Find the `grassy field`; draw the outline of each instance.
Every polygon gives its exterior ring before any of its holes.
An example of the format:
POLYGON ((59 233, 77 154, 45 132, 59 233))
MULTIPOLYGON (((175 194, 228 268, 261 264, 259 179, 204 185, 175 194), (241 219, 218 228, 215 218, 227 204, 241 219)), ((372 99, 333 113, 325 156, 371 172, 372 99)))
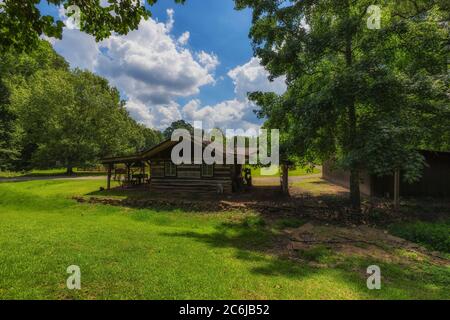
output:
MULTIPOLYGON (((0 171, 0 178, 5 178, 28 177, 32 177, 55 176, 63 176, 67 173, 65 168, 57 168, 55 169, 46 169, 44 170, 34 169, 30 171, 17 172, 11 171, 0 171)), ((87 176, 106 175, 106 172, 88 171, 84 171, 80 169, 74 169, 74 174, 78 176, 87 176)))
POLYGON ((269 224, 255 214, 236 212, 210 213, 191 213, 178 210, 162 211, 77 203, 70 197, 95 192, 105 181, 79 180, 37 181, 0 183, 0 299, 389 299, 449 299, 450 271, 448 266, 437 266, 422 260, 408 264, 380 261, 370 258, 341 256, 325 247, 320 247, 308 252, 300 252, 302 260, 294 261, 281 256, 277 247, 282 228, 299 226, 305 222, 284 218, 269 224), (372 264, 381 266, 383 281, 382 290, 368 290, 366 286, 366 267, 372 264), (73 264, 81 267, 81 290, 72 291, 66 288, 66 268, 73 264))
MULTIPOLYGON (((316 167, 311 170, 309 168, 305 168, 298 166, 295 169, 289 170, 289 176, 303 176, 308 175, 321 173, 321 167, 316 167)), ((261 173, 261 169, 259 168, 250 167, 252 173, 252 177, 262 177, 261 173)), ((280 175, 279 171, 277 174, 271 176, 273 177, 280 176, 280 175)))

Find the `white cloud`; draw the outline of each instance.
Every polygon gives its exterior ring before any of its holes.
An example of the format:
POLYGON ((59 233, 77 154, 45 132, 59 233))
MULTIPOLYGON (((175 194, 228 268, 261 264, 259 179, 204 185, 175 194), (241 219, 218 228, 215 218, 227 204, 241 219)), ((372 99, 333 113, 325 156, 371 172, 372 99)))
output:
POLYGON ((261 65, 259 59, 253 58, 248 62, 229 71, 228 75, 235 87, 235 97, 218 103, 204 106, 201 101, 195 98, 182 107, 175 101, 181 97, 197 96, 203 86, 216 83, 213 74, 220 62, 216 54, 203 51, 194 53, 186 47, 191 33, 187 31, 177 39, 170 35, 174 25, 174 11, 170 9, 167 12, 168 17, 166 22, 160 22, 150 19, 141 21, 138 30, 132 31, 126 36, 115 35, 97 44, 93 37, 76 30, 64 29, 63 40, 53 40, 55 49, 67 59, 72 67, 85 68, 104 76, 127 97, 127 108, 136 120, 148 126, 163 129, 173 121, 183 118, 188 121, 203 120, 205 129, 215 127, 237 129, 258 129, 260 122, 254 114, 255 105, 247 99, 247 92, 256 91, 271 91, 281 94, 286 90, 285 79, 280 77, 272 82, 268 80, 268 73, 261 65))
POLYGON ((165 26, 168 32, 170 32, 173 28, 175 22, 174 17, 174 10, 172 9, 167 9, 166 11, 168 18, 167 22, 166 22, 165 26))
POLYGON ((97 44, 93 37, 76 30, 64 29, 63 40, 56 40, 54 44, 55 49, 67 59, 72 67, 78 67, 91 70, 107 78, 115 86, 125 94, 128 99, 127 107, 136 120, 153 127, 164 128, 172 121, 180 119, 181 115, 175 100, 180 97, 186 97, 198 94, 202 86, 215 83, 209 68, 197 60, 197 54, 194 54, 182 44, 189 39, 189 31, 183 35, 181 43, 171 36, 170 32, 174 24, 174 13, 172 9, 167 10, 168 18, 164 24, 151 19, 141 21, 138 30, 131 31, 125 36, 115 35, 97 44))
POLYGON ((197 99, 189 101, 183 108, 182 111, 183 118, 191 122, 198 121, 203 121, 203 128, 207 129, 211 129, 216 127, 224 129, 242 129, 246 130, 251 128, 255 129, 259 128, 259 125, 255 123, 254 115, 252 114, 254 106, 252 103, 246 100, 242 101, 236 99, 224 101, 214 105, 202 106, 201 101, 197 99))
POLYGON ((138 100, 132 99, 128 99, 126 107, 132 117, 145 125, 149 127, 163 129, 171 125, 170 124, 174 121, 181 119, 181 114, 179 110, 179 105, 173 102, 166 105, 150 105, 143 103, 138 100))
POLYGON ((260 121, 257 120, 254 111, 257 107, 254 103, 248 100, 247 96, 247 92, 259 91, 266 92, 274 92, 278 94, 284 93, 286 89, 285 78, 283 77, 278 78, 273 81, 268 81, 269 74, 261 64, 259 59, 255 58, 251 58, 249 62, 235 68, 228 72, 228 76, 231 78, 235 86, 235 92, 236 96, 233 100, 228 100, 212 105, 202 106, 201 101, 197 99, 192 100, 183 107, 182 111, 184 118, 193 121, 198 121, 202 120, 204 128, 211 128, 218 127, 224 129, 236 129, 241 128, 245 130, 252 129, 258 130, 260 121))
POLYGON ((197 53, 197 58, 201 65, 205 67, 208 70, 212 71, 216 69, 216 68, 220 63, 218 57, 214 54, 209 54, 204 51, 200 51, 202 52, 197 53))
POLYGON ((55 40, 51 41, 56 51, 64 57, 69 62, 72 67, 77 67, 83 69, 94 70, 96 66, 101 53, 98 46, 93 37, 74 29, 64 29, 63 40, 55 40))
POLYGON ((100 44, 101 49, 106 50, 106 55, 101 55, 96 70, 101 74, 107 76, 117 86, 125 91, 129 97, 138 99, 143 102, 151 104, 159 104, 168 103, 179 97, 185 97, 199 93, 199 88, 204 85, 213 83, 214 79, 207 69, 196 62, 190 51, 184 48, 179 48, 170 36, 166 25, 150 20, 142 21, 138 30, 130 32, 127 36, 112 36, 100 44))
POLYGON ((183 46, 187 44, 189 40, 190 36, 190 33, 191 32, 187 31, 185 32, 178 38, 177 42, 181 45, 183 46))
POLYGON ((131 116, 135 119, 140 119, 141 123, 148 124, 152 124, 155 120, 155 116, 151 113, 146 105, 136 100, 129 99, 126 106, 128 111, 129 111, 131 116))
POLYGON ((265 92, 274 92, 278 94, 284 93, 286 89, 285 77, 278 78, 273 81, 268 80, 269 73, 260 63, 260 59, 256 58, 252 58, 249 62, 233 69, 228 72, 228 76, 232 79, 235 86, 235 92, 238 99, 245 99, 248 92, 260 91, 265 92))

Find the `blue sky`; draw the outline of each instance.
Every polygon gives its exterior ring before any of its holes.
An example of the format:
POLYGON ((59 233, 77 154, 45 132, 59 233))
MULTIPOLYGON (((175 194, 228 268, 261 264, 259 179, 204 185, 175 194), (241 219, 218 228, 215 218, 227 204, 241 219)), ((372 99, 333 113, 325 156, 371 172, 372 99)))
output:
MULTIPOLYGON (((183 5, 177 5, 174 1, 160 0, 157 4, 149 8, 154 15, 147 21, 142 21, 139 29, 124 36, 114 36, 99 43, 95 42, 93 38, 71 27, 69 22, 64 32, 62 41, 49 39, 56 51, 66 58, 72 66, 90 70, 108 79, 112 85, 116 86, 127 101, 127 107, 131 115, 138 121, 150 127, 164 129, 173 121, 180 119, 191 121, 203 121, 205 127, 256 129, 263 123, 252 112, 257 107, 247 100, 246 93, 250 91, 273 91, 280 93, 285 90, 284 79, 278 79, 273 82, 267 80, 268 73, 259 63, 258 59, 254 58, 248 33, 251 25, 251 10, 235 11, 233 0, 189 0, 183 5)), ((41 6, 42 12, 66 19, 62 11, 55 7, 41 6)))
POLYGON ((234 1, 230 0, 189 0, 183 5, 175 5, 174 1, 164 0, 159 2, 154 6, 150 8, 154 17, 161 21, 166 20, 166 10, 171 8, 174 9, 176 22, 174 26, 173 32, 175 36, 179 36, 187 30, 190 32, 190 39, 189 46, 196 50, 203 50, 207 52, 213 52, 218 55, 221 63, 218 67, 216 72, 218 76, 225 76, 225 81, 219 81, 217 85, 205 87, 200 94, 201 100, 205 103, 209 104, 216 103, 222 100, 234 98, 234 87, 231 80, 226 76, 227 72, 238 65, 242 65, 249 61, 253 54, 250 41, 248 35, 251 24, 251 10, 240 11, 234 10, 234 1))

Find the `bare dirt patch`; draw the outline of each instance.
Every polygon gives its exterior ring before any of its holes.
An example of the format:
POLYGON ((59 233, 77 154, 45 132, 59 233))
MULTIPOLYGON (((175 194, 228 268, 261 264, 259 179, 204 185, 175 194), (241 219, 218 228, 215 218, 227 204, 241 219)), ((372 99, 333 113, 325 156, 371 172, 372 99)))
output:
POLYGON ((307 258, 309 253, 320 248, 326 248, 345 257, 353 257, 372 258, 381 261, 393 263, 405 264, 414 263, 418 261, 427 261, 433 264, 450 266, 450 261, 437 252, 431 252, 424 248, 416 244, 390 234, 384 230, 363 225, 352 227, 337 226, 309 223, 297 228, 288 228, 283 231, 288 240, 285 249, 288 256, 295 257, 299 257, 298 252, 306 253, 307 258))

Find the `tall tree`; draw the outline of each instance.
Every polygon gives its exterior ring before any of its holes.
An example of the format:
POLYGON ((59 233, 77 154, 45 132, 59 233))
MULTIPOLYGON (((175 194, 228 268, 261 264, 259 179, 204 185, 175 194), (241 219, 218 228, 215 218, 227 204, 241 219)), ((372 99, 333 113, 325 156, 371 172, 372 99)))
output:
POLYGON ((145 127, 144 125, 139 125, 139 126, 144 138, 144 144, 143 149, 146 150, 160 143, 164 140, 164 136, 162 132, 161 131, 145 127))
MULTIPOLYGON (((41 4, 61 6, 67 9, 69 15, 73 18, 79 14, 81 30, 94 36, 98 41, 108 37, 113 33, 124 34, 137 28, 142 18, 147 19, 151 16, 151 12, 145 7, 145 2, 138 0, 66 0, 0 0, 0 51, 4 51, 10 48, 21 50, 28 50, 37 46, 42 36, 61 38, 63 33, 64 22, 49 15, 42 15, 38 6, 41 4)), ((149 4, 154 5, 158 0, 151 0, 149 4)), ((178 3, 184 3, 185 0, 173 0, 178 3)))
POLYGON ((17 108, 18 102, 25 98, 27 92, 26 88, 29 80, 38 70, 63 70, 69 73, 69 68, 67 63, 62 57, 55 53, 48 42, 41 41, 37 47, 31 52, 27 54, 20 54, 11 49, 6 52, 0 53, 0 98, 1 114, 0 119, 1 125, 0 129, 2 137, 2 167, 10 169, 23 169, 30 165, 31 156, 36 148, 35 143, 27 138, 25 132, 23 132, 20 120, 20 112, 17 108))
POLYGON ((184 129, 188 130, 191 134, 192 136, 194 133, 194 127, 190 124, 183 120, 180 120, 172 122, 170 126, 164 130, 163 134, 166 139, 170 139, 172 135, 173 132, 177 129, 184 129))
POLYGON ((9 52, 0 54, 0 135, 2 139, 0 145, 0 158, 2 168, 13 165, 18 169, 28 169, 36 166, 41 167, 67 166, 69 174, 74 166, 93 164, 103 157, 136 152, 157 141, 161 133, 144 127, 131 118, 125 107, 125 102, 121 101, 118 90, 110 86, 107 80, 87 71, 75 70, 71 71, 63 58, 57 54, 46 41, 41 41, 37 48, 31 52, 18 54, 11 50, 9 52))
POLYGON ((444 22, 448 17, 448 4, 443 1, 306 0, 302 1, 286 0, 235 0, 237 9, 253 8, 253 23, 250 33, 255 52, 273 78, 285 74, 289 88, 283 96, 267 93, 254 93, 249 96, 261 106, 259 115, 268 119, 266 126, 283 129, 287 145, 299 155, 308 159, 327 159, 334 156, 339 165, 350 170, 350 198, 354 209, 360 209, 359 172, 363 168, 380 175, 392 173, 396 169, 403 169, 405 179, 414 180, 420 176, 423 160, 416 149, 421 146, 428 145, 432 139, 438 139, 437 145, 446 145, 438 133, 450 125, 450 113, 448 101, 447 57, 448 51, 448 27, 444 22))
POLYGON ((20 112, 20 120, 29 141, 33 141, 37 145, 32 155, 32 162, 35 166, 44 167, 65 166, 69 175, 74 167, 87 165, 96 163, 101 157, 124 153, 132 153, 144 146, 144 138, 141 129, 129 115, 120 99, 117 89, 111 88, 106 80, 87 71, 42 70, 35 73, 30 80, 26 91, 18 100, 17 108, 20 112))
POLYGON ((13 162, 20 156, 20 147, 19 143, 21 136, 21 132, 16 120, 17 116, 14 111, 10 108, 9 101, 9 92, 7 88, 0 77, 0 170, 10 169, 13 162))

